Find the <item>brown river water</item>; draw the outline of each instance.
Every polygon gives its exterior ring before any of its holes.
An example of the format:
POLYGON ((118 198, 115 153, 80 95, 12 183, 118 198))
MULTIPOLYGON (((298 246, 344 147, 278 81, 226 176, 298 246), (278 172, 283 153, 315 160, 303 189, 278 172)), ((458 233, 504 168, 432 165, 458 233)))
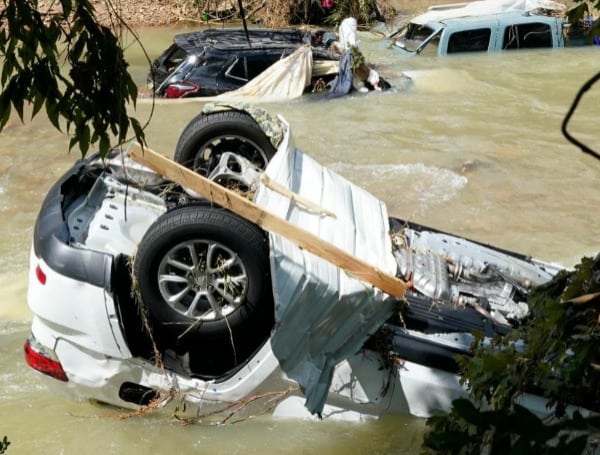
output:
MULTIPOLYGON (((264 105, 271 112, 283 115, 291 124, 297 146, 385 201, 391 214, 570 267, 582 257, 599 251, 600 162, 580 152, 560 135, 560 124, 579 87, 600 69, 598 48, 474 55, 446 58, 427 56, 404 58, 373 34, 360 34, 362 52, 390 82, 399 81, 402 70, 413 78, 413 86, 408 91, 362 94, 330 101, 308 96, 291 102, 264 105)), ((334 454, 418 454, 425 421, 405 416, 387 416, 380 421, 360 424, 274 420, 266 415, 233 425, 179 425, 168 415, 158 414, 121 421, 115 409, 70 401, 53 393, 23 361, 22 345, 28 334, 31 315, 26 304, 27 270, 33 223, 42 200, 49 187, 78 156, 78 152, 67 153, 68 138, 53 129, 44 117, 21 123, 16 117, 0 135, 0 429, 0 439, 6 434, 11 442, 7 454, 143 454, 149 453, 272 454, 323 453, 334 454)), ((181 130, 201 108, 202 103, 156 105, 147 133, 150 147, 170 155, 181 130)), ((571 131, 589 145, 600 148, 597 110, 600 103, 600 86, 587 94, 572 122, 571 131)), ((152 59, 169 44, 173 30, 142 30, 142 39, 152 59)), ((147 67, 140 50, 132 44, 127 51, 133 73, 141 84, 145 82, 147 67)), ((136 115, 143 122, 150 116, 151 104, 139 102, 136 115)))

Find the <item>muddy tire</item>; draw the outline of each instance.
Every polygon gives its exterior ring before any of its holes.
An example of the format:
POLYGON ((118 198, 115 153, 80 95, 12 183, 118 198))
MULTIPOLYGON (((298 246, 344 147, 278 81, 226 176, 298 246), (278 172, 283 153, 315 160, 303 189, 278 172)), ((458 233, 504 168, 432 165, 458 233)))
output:
POLYGON ((221 156, 224 152, 231 152, 242 156, 247 159, 260 169, 264 169, 276 151, 269 139, 253 118, 246 112, 231 110, 198 115, 186 126, 178 141, 174 156, 175 161, 207 177, 218 163, 221 156))
POLYGON ((238 365, 267 339, 273 324, 273 300, 270 282, 267 239, 264 232, 254 225, 223 209, 199 205, 189 205, 177 208, 161 216, 150 228, 141 241, 134 262, 134 273, 142 300, 155 323, 169 340, 170 348, 182 353, 190 353, 198 364, 197 372, 217 375, 238 365))

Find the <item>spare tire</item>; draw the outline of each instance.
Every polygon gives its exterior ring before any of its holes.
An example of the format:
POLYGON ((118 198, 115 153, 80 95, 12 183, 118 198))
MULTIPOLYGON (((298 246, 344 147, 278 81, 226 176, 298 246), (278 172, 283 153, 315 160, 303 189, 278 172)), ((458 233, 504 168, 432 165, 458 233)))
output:
POLYGON ((266 340, 273 325, 273 299, 270 282, 267 237, 261 229, 226 210, 205 205, 188 205, 179 207, 162 215, 148 230, 140 243, 134 262, 134 273, 142 300, 153 320, 171 343, 169 347, 180 352, 200 351, 207 362, 218 366, 211 369, 210 374, 217 374, 232 368, 241 362, 266 340))
POLYGON ((174 157, 175 161, 207 177, 218 163, 222 154, 226 152, 232 152, 247 159, 257 168, 264 169, 276 151, 270 140, 251 115, 243 111, 225 110, 197 116, 185 127, 177 143, 174 157))

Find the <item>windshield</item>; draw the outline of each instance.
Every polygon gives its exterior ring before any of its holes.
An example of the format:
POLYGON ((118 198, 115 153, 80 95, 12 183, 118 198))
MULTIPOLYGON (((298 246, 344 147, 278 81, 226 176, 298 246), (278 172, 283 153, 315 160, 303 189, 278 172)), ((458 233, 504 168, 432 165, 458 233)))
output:
POLYGON ((395 40, 395 44, 406 51, 413 53, 420 53, 425 46, 436 48, 439 38, 438 38, 441 28, 436 30, 427 25, 423 25, 410 22, 403 33, 395 40))

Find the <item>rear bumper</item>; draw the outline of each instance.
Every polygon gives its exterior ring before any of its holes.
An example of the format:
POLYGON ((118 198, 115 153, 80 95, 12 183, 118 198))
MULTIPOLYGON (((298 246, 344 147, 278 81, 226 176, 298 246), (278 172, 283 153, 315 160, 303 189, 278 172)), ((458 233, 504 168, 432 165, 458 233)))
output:
POLYGON ((69 234, 63 212, 63 204, 67 199, 86 194, 85 188, 89 184, 83 174, 82 169, 90 160, 78 162, 63 175, 53 186, 48 193, 42 205, 34 227, 33 242, 33 249, 36 256, 44 261, 47 266, 59 274, 77 281, 87 283, 110 291, 110 281, 113 259, 111 255, 95 251, 74 248, 68 245, 69 234))

